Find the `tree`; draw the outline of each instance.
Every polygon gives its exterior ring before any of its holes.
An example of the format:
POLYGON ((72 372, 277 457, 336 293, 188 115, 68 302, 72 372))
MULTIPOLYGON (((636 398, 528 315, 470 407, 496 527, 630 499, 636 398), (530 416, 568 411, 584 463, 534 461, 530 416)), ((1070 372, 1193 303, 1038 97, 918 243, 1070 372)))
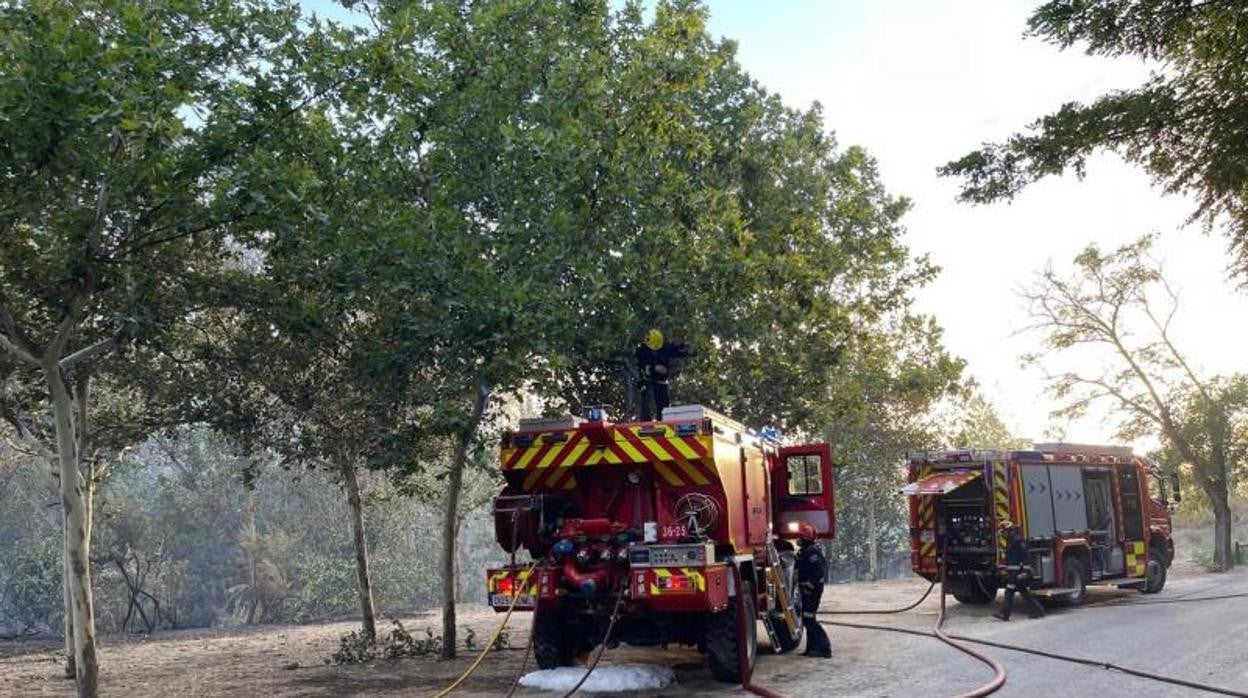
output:
POLYGON ((389 251, 370 266, 372 278, 362 279, 378 326, 376 376, 397 400, 392 411, 410 416, 430 435, 453 443, 445 477, 443 649, 447 657, 455 652, 453 568, 463 472, 497 413, 500 399, 528 390, 570 409, 610 401, 626 414, 619 368, 642 330, 652 322, 693 344, 700 354, 682 379, 684 400, 704 400, 752 422, 817 433, 836 411, 825 398, 841 352, 885 315, 904 311, 910 289, 935 273, 926 260, 912 260, 898 240, 905 201, 884 192, 870 158, 861 149, 840 149, 824 131, 821 110, 790 110, 740 69, 731 43, 713 41, 706 30, 706 9, 696 2, 660 2, 650 21, 636 2, 613 13, 605 2, 447 2, 382 4, 373 9, 379 60, 369 64, 372 88, 347 97, 363 110, 385 108, 370 136, 386 176, 372 192, 388 201, 369 236, 389 251))
MULTIPOLYGON (((1075 258, 1073 272, 1067 276, 1047 268, 1022 296, 1029 302, 1033 326, 1047 352, 1082 356, 1085 366, 1100 360, 1105 369, 1068 371, 1049 376, 1051 391, 1065 403, 1054 415, 1078 416, 1095 404, 1107 404, 1118 418, 1120 437, 1129 438, 1155 433, 1194 471, 1214 513, 1214 561, 1223 571, 1235 565, 1231 539, 1231 514, 1228 497, 1235 473, 1244 467, 1245 439, 1245 402, 1248 380, 1241 376, 1209 377, 1201 375, 1172 339, 1171 328, 1178 311, 1178 295, 1163 276, 1160 266, 1148 256, 1152 238, 1145 237, 1134 243, 1106 253, 1091 245, 1075 258)), ((1024 356, 1024 362, 1034 362, 1039 355, 1024 356)))
POLYGON ((840 562, 865 566, 872 579, 880 577, 880 551, 896 550, 905 540, 904 499, 896 495, 904 474, 903 465, 907 453, 943 443, 941 429, 933 410, 943 400, 957 400, 961 395, 963 362, 948 355, 941 342, 941 330, 929 319, 903 314, 886 320, 851 344, 835 368, 834 388, 825 399, 835 407, 835 416, 825 427, 823 436, 833 444, 837 489, 838 539, 830 545, 830 551, 840 562))
POLYGON ((1210 0, 1053 0, 1040 6, 1029 19, 1029 33, 1064 48, 1081 44, 1090 55, 1135 56, 1158 63, 1151 77, 1140 87, 1108 93, 1091 104, 1068 103, 1002 143, 991 143, 940 168, 942 174, 964 177, 962 200, 979 203, 1011 198, 1032 181, 1070 169, 1082 176, 1087 157, 1100 150, 1113 151, 1146 169, 1166 192, 1191 194, 1198 202, 1192 217, 1211 224, 1222 219, 1240 275, 1248 274, 1248 170, 1241 155, 1248 133, 1248 43, 1242 39, 1248 30, 1248 19, 1239 3, 1210 0))
POLYGON ((299 124, 298 112, 318 95, 301 70, 308 32, 293 5, 257 6, 226 2, 203 6, 147 6, 108 0, 72 4, 40 1, 11 6, 0 12, 0 160, 0 345, 42 389, 55 435, 46 447, 56 455, 64 511, 70 606, 78 693, 89 697, 99 693, 89 558, 93 459, 85 459, 98 384, 111 382, 119 391, 159 392, 134 381, 136 368, 151 367, 169 352, 179 331, 208 302, 214 276, 236 242, 258 233, 255 223, 274 207, 298 209, 298 197, 280 163, 262 157, 266 143, 299 124))

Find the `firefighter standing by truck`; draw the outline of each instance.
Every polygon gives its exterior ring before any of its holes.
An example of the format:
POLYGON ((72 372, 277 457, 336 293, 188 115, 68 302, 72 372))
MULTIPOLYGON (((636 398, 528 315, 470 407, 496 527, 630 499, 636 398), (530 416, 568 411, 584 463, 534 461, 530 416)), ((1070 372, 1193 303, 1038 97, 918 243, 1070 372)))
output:
POLYGON ((648 331, 644 342, 637 346, 635 353, 642 384, 641 388, 639 418, 642 422, 654 419, 661 419, 663 410, 670 405, 669 383, 673 359, 686 358, 690 355, 684 344, 667 342, 662 332, 655 327, 648 331))
POLYGON ((1007 578, 1006 589, 1002 609, 993 616, 1003 621, 1008 621, 1012 612, 1014 597, 1016 591, 1021 595, 1030 608, 1030 617, 1034 619, 1043 617, 1045 613, 1043 608, 1029 589, 1032 573, 1029 564, 1029 552, 1021 533, 1011 520, 1000 521, 999 528, 1006 533, 1008 544, 1005 555, 1007 578))
POLYGON ((799 538, 800 550, 797 557, 796 568, 802 605, 802 620, 806 637, 806 649, 802 656, 827 658, 832 656, 832 648, 827 634, 815 615, 819 608, 826 578, 827 561, 819 545, 815 543, 816 532, 810 524, 804 522, 799 525, 799 538))

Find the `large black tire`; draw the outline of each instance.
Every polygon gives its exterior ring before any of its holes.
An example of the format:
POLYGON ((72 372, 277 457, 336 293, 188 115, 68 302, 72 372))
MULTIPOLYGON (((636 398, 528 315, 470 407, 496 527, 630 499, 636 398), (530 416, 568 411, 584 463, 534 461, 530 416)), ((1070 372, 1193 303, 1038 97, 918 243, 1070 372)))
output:
MULTIPOLYGON (((738 617, 739 610, 736 604, 731 604, 728 608, 711 616, 708 620, 706 628, 706 644, 708 663, 713 677, 718 681, 730 683, 740 683, 742 679, 739 661, 739 633, 742 629, 738 617)), ((750 581, 743 581, 739 599, 745 607, 744 612, 746 620, 744 630, 747 655, 747 665, 753 670, 757 654, 757 618, 753 586, 750 581)))
POLYGON ((802 605, 800 592, 797 582, 795 563, 795 553, 788 551, 778 553, 781 561, 780 576, 791 606, 790 611, 794 625, 794 631, 790 634, 788 625, 785 621, 785 609, 773 608, 768 615, 778 645, 772 649, 778 654, 786 653, 798 647, 802 640, 804 629, 802 622, 802 605))
POLYGON ((1065 605, 1074 606, 1083 604, 1086 599, 1086 588, 1087 578, 1086 567, 1080 558, 1075 555, 1066 555, 1063 560, 1063 581, 1061 587, 1070 588, 1076 590, 1062 596, 1062 601, 1065 605))
POLYGON ((972 605, 984 605, 992 603, 995 599, 998 590, 997 581, 987 582, 977 577, 967 582, 968 586, 963 590, 953 592, 954 597, 961 603, 972 605))
POLYGON ((1146 569, 1146 585, 1140 589, 1143 593, 1152 594, 1160 592, 1164 587, 1167 580, 1167 566, 1164 552, 1155 547, 1151 549, 1146 569))
POLYGON ((562 614, 555 612, 535 611, 532 625, 533 641, 533 653, 539 669, 550 669, 572 665, 574 654, 570 639, 570 635, 565 627, 562 614))

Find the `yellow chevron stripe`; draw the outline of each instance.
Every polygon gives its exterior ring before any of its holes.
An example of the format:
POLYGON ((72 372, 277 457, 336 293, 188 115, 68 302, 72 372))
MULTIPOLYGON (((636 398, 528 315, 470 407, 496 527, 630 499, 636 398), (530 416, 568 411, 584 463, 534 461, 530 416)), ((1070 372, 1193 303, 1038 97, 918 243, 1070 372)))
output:
POLYGON ((576 488, 575 477, 569 477, 561 487, 566 490, 571 490, 576 488))
POLYGON ((670 468, 667 464, 660 462, 654 462, 653 467, 668 484, 672 486, 681 486, 685 484, 670 468))
POLYGON ((675 462, 696 485, 703 486, 708 485, 709 481, 696 467, 683 457, 677 456, 675 462))
POLYGON ((655 438, 639 438, 642 444, 654 455, 661 460, 669 461, 674 459, 668 449, 663 446, 670 443, 668 440, 655 438))
POLYGON ((634 462, 643 462, 647 460, 630 442, 623 440, 616 441, 616 445, 630 457, 634 462))
POLYGON ((589 439, 585 438, 580 438, 573 446, 571 450, 564 456, 560 458, 559 467, 570 467, 579 459, 586 449, 590 447, 589 439))
POLYGON ((522 484, 522 488, 526 491, 530 490, 534 487, 544 471, 535 468, 530 470, 522 484))
POLYGON ((517 463, 514 469, 526 469, 530 463, 542 449, 539 446, 536 445, 527 447, 517 463))
POLYGON ((678 451, 680 455, 687 459, 696 460, 700 457, 682 438, 675 438, 667 441, 668 445, 678 451))
POLYGON ((607 449, 596 449, 594 453, 588 458, 585 464, 587 466, 596 465, 602 461, 606 452, 607 454, 607 449))
POLYGON ((682 568, 682 573, 686 576, 694 580, 697 588, 700 591, 706 591, 706 583, 705 576, 700 572, 694 569, 686 568, 682 568))

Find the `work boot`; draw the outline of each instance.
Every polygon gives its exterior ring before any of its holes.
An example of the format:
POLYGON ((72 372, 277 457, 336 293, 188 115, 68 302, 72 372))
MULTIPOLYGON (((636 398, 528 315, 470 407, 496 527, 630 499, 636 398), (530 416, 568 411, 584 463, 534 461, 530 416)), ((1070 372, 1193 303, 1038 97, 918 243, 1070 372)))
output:
POLYGON ((994 618, 996 618, 1002 621, 1010 621, 1009 617, 1000 612, 996 612, 992 614, 994 618))

